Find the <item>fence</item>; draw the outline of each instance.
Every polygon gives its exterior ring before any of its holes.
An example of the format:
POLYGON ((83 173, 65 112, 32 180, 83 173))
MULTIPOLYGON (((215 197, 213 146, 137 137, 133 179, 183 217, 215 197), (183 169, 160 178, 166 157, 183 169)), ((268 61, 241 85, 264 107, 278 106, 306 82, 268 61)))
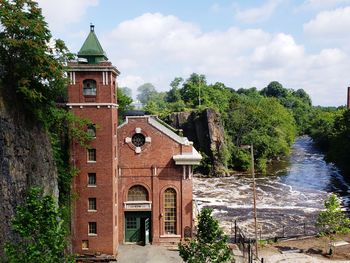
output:
MULTIPOLYGON (((250 263, 255 262, 259 262, 263 263, 265 259, 257 257, 256 252, 257 240, 249 237, 238 225, 236 219, 231 226, 231 242, 237 244, 243 255, 244 261, 250 263)), ((258 231, 258 235, 260 240, 271 240, 275 242, 280 239, 285 239, 317 235, 317 229, 312 224, 300 223, 302 224, 290 225, 288 226, 282 225, 280 229, 277 230, 275 235, 271 236, 270 234, 268 238, 263 238, 261 227, 258 231)))
POLYGON ((237 225, 237 221, 235 219, 234 224, 234 226, 231 226, 231 242, 237 244, 242 252, 244 260, 249 263, 257 262, 264 263, 264 259, 262 258, 260 259, 256 253, 255 254, 257 244, 256 240, 247 237, 243 230, 237 225))

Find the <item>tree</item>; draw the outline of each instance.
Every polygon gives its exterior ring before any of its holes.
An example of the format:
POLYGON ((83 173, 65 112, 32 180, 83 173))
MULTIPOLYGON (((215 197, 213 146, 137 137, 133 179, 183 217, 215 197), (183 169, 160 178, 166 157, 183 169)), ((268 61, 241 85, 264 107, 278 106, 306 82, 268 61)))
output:
POLYGON ((166 101, 170 103, 174 102, 178 102, 178 101, 182 100, 180 92, 180 87, 179 87, 181 82, 183 82, 183 79, 180 77, 176 77, 170 84, 171 88, 166 94, 166 98, 165 96, 166 101))
POLYGON ((269 85, 262 90, 261 89, 261 94, 266 96, 269 97, 273 97, 280 98, 285 97, 288 95, 289 91, 282 86, 278 81, 272 81, 269 85))
POLYGON ((121 87, 117 89, 121 90, 123 93, 123 94, 131 98, 132 98, 132 89, 128 87, 121 87))
POLYGON ((43 195, 43 191, 39 188, 32 188, 29 192, 24 204, 18 206, 16 214, 12 222, 12 226, 14 230, 20 237, 19 241, 7 244, 5 248, 5 252, 9 263, 16 263, 20 262, 27 263, 41 262, 43 263, 60 262, 65 263, 74 261, 71 256, 65 255, 64 251, 67 244, 65 237, 66 232, 63 226, 63 221, 54 199, 52 195, 43 195))
POLYGON ((149 83, 145 83, 137 88, 138 93, 137 98, 143 105, 146 105, 157 93, 157 92, 153 84, 149 83))
POLYGON ((131 97, 124 93, 125 89, 117 89, 117 94, 118 108, 119 122, 123 121, 123 116, 125 112, 126 111, 132 109, 131 105, 132 101, 133 101, 131 97))
POLYGON ((211 216, 212 209, 204 208, 199 215, 198 230, 197 235, 190 241, 186 243, 179 243, 179 252, 184 261, 190 263, 218 263, 231 262, 232 256, 233 256, 232 252, 228 246, 227 242, 228 238, 219 227, 218 221, 211 216))
POLYGON ((64 61, 72 57, 62 40, 58 40, 52 41, 50 32, 39 7, 37 3, 31 0, 2 0, 0 3, 0 63, 4 70, 2 77, 5 89, 5 93, 13 99, 14 97, 30 111, 39 114, 45 114, 40 112, 53 102, 63 97, 65 93, 66 85, 66 81, 64 67, 64 61))
POLYGON ((341 233, 342 234, 350 232, 350 220, 341 210, 340 201, 336 194, 332 193, 324 202, 325 207, 324 211, 320 212, 319 216, 318 216, 316 224, 319 229, 321 235, 326 235, 330 237, 335 234, 341 233))
POLYGON ((206 77, 202 74, 192 73, 191 75, 186 81, 183 85, 182 89, 180 91, 181 96, 185 103, 187 103, 193 107, 195 107, 202 103, 202 97, 201 93, 203 92, 203 88, 207 85, 206 81, 206 77))

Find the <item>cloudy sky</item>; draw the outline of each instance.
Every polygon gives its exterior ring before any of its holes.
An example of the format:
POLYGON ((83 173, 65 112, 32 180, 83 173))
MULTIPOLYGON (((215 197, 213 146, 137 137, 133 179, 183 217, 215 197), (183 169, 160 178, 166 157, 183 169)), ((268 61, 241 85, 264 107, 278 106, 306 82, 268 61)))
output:
POLYGON ((170 81, 178 76, 187 79, 192 72, 205 74, 209 83, 222 82, 233 89, 255 87, 262 90, 270 81, 277 80, 285 87, 296 89, 303 88, 311 95, 314 105, 337 106, 346 104, 346 90, 350 83, 350 0, 236 0, 126 0, 38 0, 54 37, 63 39, 72 52, 78 52, 88 33, 90 23, 95 24, 95 31, 109 59, 121 72, 118 85, 132 87, 135 97, 137 87, 146 82, 152 82, 159 91, 168 90, 170 81))

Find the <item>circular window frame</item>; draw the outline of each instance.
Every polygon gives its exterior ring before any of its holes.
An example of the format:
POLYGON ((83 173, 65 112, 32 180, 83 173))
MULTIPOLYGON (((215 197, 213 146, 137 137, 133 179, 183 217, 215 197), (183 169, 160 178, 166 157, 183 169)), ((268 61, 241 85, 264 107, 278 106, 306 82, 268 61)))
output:
POLYGON ((145 145, 146 141, 146 136, 144 134, 140 133, 135 133, 131 138, 131 144, 132 142, 133 146, 138 147, 143 147, 145 145))
POLYGON ((136 127, 132 133, 129 133, 130 135, 126 137, 125 138, 125 142, 131 149, 135 151, 136 154, 139 154, 144 150, 150 145, 152 140, 151 137, 148 136, 147 132, 143 131, 140 127, 136 127), (140 142, 141 143, 135 143, 135 137, 139 137, 141 139, 140 142))

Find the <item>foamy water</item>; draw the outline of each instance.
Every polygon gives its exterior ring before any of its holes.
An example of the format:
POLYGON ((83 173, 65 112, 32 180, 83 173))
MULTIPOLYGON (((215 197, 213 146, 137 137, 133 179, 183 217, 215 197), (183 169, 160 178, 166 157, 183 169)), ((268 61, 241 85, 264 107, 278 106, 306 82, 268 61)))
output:
MULTIPOLYGON (((332 164, 327 164, 323 159, 323 155, 315 149, 310 138, 306 137, 300 137, 295 142, 292 153, 288 159, 280 162, 268 176, 256 178, 257 202, 258 233, 262 238, 285 235, 312 234, 316 233, 315 222, 318 214, 323 208, 323 201, 331 191, 340 195, 344 208, 348 209, 350 205, 350 185, 343 177, 337 168, 332 164)), ((233 176, 222 178, 194 178, 194 197, 199 207, 210 207, 214 209, 214 213, 227 233, 231 232, 232 224, 236 219, 240 227, 253 237, 253 210, 252 179, 248 176, 233 176)))

